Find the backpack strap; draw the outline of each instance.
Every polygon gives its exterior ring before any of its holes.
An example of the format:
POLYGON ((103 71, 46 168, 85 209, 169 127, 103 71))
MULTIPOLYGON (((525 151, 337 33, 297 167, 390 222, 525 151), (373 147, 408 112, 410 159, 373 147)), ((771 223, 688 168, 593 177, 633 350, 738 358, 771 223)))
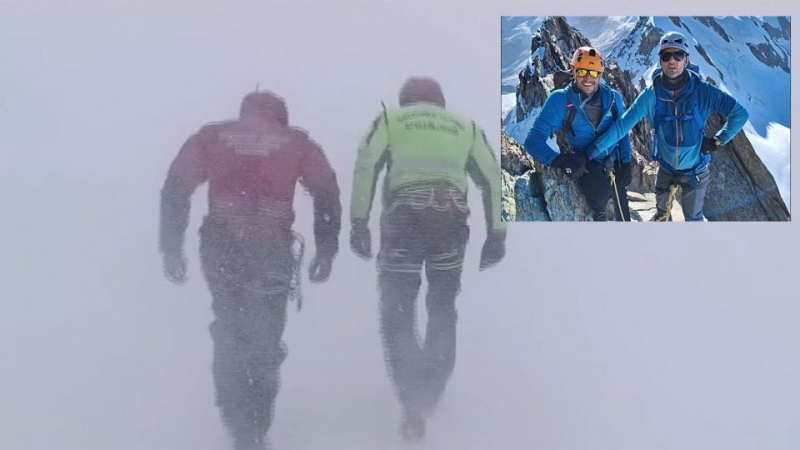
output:
POLYGON ((616 96, 612 94, 612 105, 611 103, 612 117, 612 118, 615 123, 618 119, 618 112, 616 107, 616 100, 615 98, 616 96))
POLYGON ((701 117, 699 109, 698 96, 696 91, 695 91, 692 98, 691 105, 691 110, 701 134, 704 132, 705 122, 702 122, 699 120, 701 117))
POLYGON ((656 100, 654 116, 652 125, 653 131, 653 140, 651 152, 651 161, 661 162, 661 160, 657 150, 657 138, 658 130, 661 119, 663 107, 663 101, 656 94, 655 96, 656 100))
MULTIPOLYGON (((695 90, 691 103, 691 107, 692 113, 699 128, 699 132, 701 136, 704 136, 705 130, 705 120, 701 123, 699 119, 701 117, 700 114, 699 103, 697 93, 695 90)), ((705 166, 709 164, 713 156, 710 153, 708 154, 701 155, 700 162, 699 166, 705 166)))
POLYGON ((692 95, 692 99, 690 103, 690 108, 691 112, 686 112, 682 113, 678 116, 670 116, 663 119, 663 120, 668 121, 681 121, 683 122, 695 119, 696 124, 700 132, 703 133, 704 128, 705 124, 699 122, 700 115, 699 114, 699 109, 697 97, 697 93, 696 92, 692 95))
MULTIPOLYGON (((615 123, 618 119, 618 112, 616 106, 616 95, 615 96, 612 91, 611 113, 612 111, 612 123, 615 123)), ((621 157, 619 140, 615 146, 613 151, 616 155, 617 162, 622 165, 621 157)))
POLYGON ((576 108, 573 103, 568 102, 566 106, 567 111, 562 122, 561 128, 564 132, 566 136, 567 133, 574 135, 574 132, 572 127, 572 123, 574 119, 576 112, 576 108))

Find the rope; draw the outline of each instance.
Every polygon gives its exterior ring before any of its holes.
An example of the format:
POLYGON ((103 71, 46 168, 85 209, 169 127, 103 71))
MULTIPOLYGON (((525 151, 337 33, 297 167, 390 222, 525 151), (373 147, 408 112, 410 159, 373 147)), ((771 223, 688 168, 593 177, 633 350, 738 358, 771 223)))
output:
POLYGON ((666 212, 663 216, 655 218, 655 221, 660 222, 664 222, 668 221, 671 215, 671 212, 676 195, 678 188, 678 184, 671 184, 670 187, 670 194, 667 203, 666 208, 666 212))
POLYGON ((612 170, 609 174, 610 181, 613 191, 616 198, 619 214, 623 222, 625 221, 624 214, 621 207, 621 202, 619 197, 619 193, 617 189, 615 175, 612 170))

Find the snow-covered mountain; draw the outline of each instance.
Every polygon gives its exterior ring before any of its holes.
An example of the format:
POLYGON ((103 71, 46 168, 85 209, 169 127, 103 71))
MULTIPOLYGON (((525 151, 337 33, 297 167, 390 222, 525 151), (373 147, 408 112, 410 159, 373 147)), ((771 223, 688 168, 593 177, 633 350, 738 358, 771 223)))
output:
MULTIPOLYGON (((604 53, 608 62, 616 62, 622 71, 630 71, 632 81, 637 88, 651 83, 651 75, 658 66, 657 43, 660 36, 669 31, 679 31, 692 41, 691 61, 699 66, 702 77, 710 77, 725 91, 730 93, 749 110, 750 119, 744 130, 759 156, 775 178, 786 205, 790 205, 789 136, 791 106, 790 99, 790 19, 786 17, 668 17, 625 16, 621 17, 567 17, 567 22, 587 38, 604 53)), ((528 116, 523 123, 514 123, 513 111, 517 101, 515 94, 519 71, 524 68, 530 55, 531 37, 546 17, 504 17, 502 24, 502 64, 503 118, 510 136, 518 139, 526 134, 532 123, 533 117, 528 116)))
POLYGON ((576 29, 578 30, 592 42, 594 46, 604 54, 608 54, 611 50, 633 30, 638 20, 638 16, 616 16, 606 17, 580 16, 578 17, 567 17, 567 21, 576 29))
MULTIPOLYGON (((503 93, 514 92, 517 82, 517 74, 525 65, 530 53, 532 35, 544 20, 545 16, 529 17, 510 16, 502 18, 502 74, 503 80, 502 85, 503 93)), ((613 48, 633 30, 638 20, 638 16, 616 16, 608 17, 586 16, 567 17, 567 21, 591 41, 603 54, 607 54, 613 48)))
MULTIPOLYGON (((622 69, 632 71, 634 81, 643 78, 648 85, 652 71, 658 66, 657 47, 650 48, 649 41, 655 42, 665 31, 679 31, 692 40, 691 61, 699 66, 701 75, 711 77, 725 90, 729 92, 749 110, 751 124, 759 134, 764 135, 769 124, 773 122, 790 127, 790 46, 789 23, 787 18, 769 17, 758 18, 752 17, 646 17, 638 20, 634 29, 608 54, 607 59, 616 61, 622 69)), ((613 21, 608 26, 615 26, 613 21)))
POLYGON ((502 17, 501 27, 502 45, 501 50, 502 80, 501 85, 503 94, 514 93, 518 82, 517 74, 523 69, 531 55, 531 38, 536 29, 540 26, 544 16, 532 17, 502 17))

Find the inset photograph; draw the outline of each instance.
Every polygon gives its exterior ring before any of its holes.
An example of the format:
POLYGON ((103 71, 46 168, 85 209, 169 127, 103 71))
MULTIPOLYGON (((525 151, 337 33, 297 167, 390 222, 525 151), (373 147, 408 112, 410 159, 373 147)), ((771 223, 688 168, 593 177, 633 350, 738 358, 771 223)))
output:
POLYGON ((612 17, 502 16, 502 136, 501 140, 502 220, 513 221, 790 221, 791 34, 790 17, 688 17, 618 16, 612 17))

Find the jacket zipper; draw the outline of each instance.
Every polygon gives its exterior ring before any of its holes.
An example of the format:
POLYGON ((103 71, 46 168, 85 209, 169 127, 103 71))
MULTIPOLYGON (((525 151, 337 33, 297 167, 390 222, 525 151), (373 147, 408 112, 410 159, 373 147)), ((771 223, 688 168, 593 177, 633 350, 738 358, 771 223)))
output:
MULTIPOLYGON (((679 154, 678 135, 679 137, 678 130, 678 115, 677 102, 675 102, 675 116, 676 138, 676 151, 675 168, 678 169, 679 154)), ((682 142, 682 137, 681 140, 682 142)))
MULTIPOLYGON (((597 137, 597 130, 599 126, 602 122, 611 109, 612 104, 601 116, 601 119, 596 128, 592 123, 588 118, 588 117, 583 110, 582 102, 578 101, 577 104, 573 103, 575 106, 581 113, 593 129, 595 141, 597 137)), ((602 93, 601 95, 601 105, 602 103, 602 93)), ((606 156, 608 156, 607 149, 606 151, 606 156)), ((580 100, 580 94, 577 99, 580 100)), ((600 89, 599 85, 597 89, 600 89)))

